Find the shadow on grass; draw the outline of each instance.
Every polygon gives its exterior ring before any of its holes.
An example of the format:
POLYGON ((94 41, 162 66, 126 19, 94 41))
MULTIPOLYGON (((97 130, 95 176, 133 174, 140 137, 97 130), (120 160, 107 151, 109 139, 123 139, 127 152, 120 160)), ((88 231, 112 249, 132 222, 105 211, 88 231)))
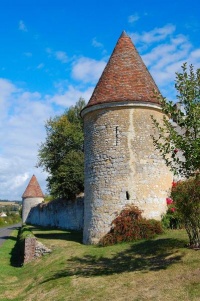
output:
POLYGON ((35 237, 36 237, 39 239, 51 239, 71 241, 77 242, 82 244, 82 238, 83 234, 82 231, 66 230, 52 228, 35 227, 31 227, 31 229, 34 233, 35 237), (40 232, 42 233, 39 233, 40 232))
POLYGON ((17 230, 21 227, 21 223, 17 223, 19 224, 12 225, 7 227, 7 229, 12 230, 12 231, 17 229, 17 230))
POLYGON ((87 255, 83 257, 74 257, 67 261, 67 265, 66 268, 47 279, 43 282, 46 282, 64 277, 71 276, 83 276, 87 277, 96 276, 112 275, 112 274, 128 272, 139 271, 145 272, 152 271, 157 271, 165 269, 169 266, 181 260, 182 256, 177 252, 177 248, 181 248, 185 246, 185 242, 177 239, 166 239, 162 239, 152 240, 139 242, 134 244, 129 248, 124 251, 117 254, 113 258, 103 257, 98 257, 91 255, 87 255))
POLYGON ((3 240, 7 240, 8 239, 16 241, 16 237, 8 235, 4 236, 2 236, 1 239, 3 240))
POLYGON ((16 267, 21 267, 23 263, 23 254, 22 247, 18 238, 19 234, 20 227, 16 230, 18 230, 18 236, 16 237, 11 237, 10 235, 9 239, 12 239, 16 241, 16 242, 13 248, 10 253, 11 256, 10 261, 11 266, 16 267))

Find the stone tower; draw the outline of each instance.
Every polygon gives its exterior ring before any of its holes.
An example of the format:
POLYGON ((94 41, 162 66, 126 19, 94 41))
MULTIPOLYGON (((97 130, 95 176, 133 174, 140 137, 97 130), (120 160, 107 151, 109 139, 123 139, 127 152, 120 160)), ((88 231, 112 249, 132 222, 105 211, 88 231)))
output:
POLYGON ((26 223, 27 218, 32 207, 33 207, 44 201, 44 196, 36 177, 33 175, 29 183, 22 196, 22 223, 26 223))
POLYGON ((143 210, 143 216, 147 218, 160 219, 162 214, 166 211, 166 197, 171 186, 172 176, 158 152, 154 148, 151 135, 156 133, 152 125, 151 114, 160 122, 163 116, 158 100, 154 96, 154 91, 159 91, 154 81, 134 46, 129 36, 124 31, 119 39, 111 56, 96 86, 89 102, 81 113, 84 120, 85 146, 85 173, 84 226, 83 241, 86 245, 98 243, 99 239, 109 231, 112 221, 125 205, 134 204, 143 210))

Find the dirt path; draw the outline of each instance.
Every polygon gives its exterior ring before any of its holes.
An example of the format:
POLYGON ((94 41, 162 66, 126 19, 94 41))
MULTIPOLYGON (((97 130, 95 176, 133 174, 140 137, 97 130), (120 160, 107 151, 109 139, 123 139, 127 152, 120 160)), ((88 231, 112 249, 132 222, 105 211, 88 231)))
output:
POLYGON ((12 231, 19 227, 21 227, 21 223, 17 223, 19 224, 12 225, 2 228, 0 228, 0 247, 10 235, 12 231))

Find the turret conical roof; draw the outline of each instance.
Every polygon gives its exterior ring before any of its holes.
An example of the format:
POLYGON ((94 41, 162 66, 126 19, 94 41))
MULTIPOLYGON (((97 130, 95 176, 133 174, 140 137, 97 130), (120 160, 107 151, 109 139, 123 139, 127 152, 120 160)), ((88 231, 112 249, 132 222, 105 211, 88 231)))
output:
POLYGON ((87 106, 90 106, 103 103, 125 101, 142 101, 149 102, 158 103, 158 101, 154 96, 154 91, 160 94, 159 90, 145 65, 132 42, 130 37, 124 32, 123 32, 120 37, 106 66, 95 88, 93 93, 87 106))
POLYGON ((22 198, 40 197, 44 197, 44 195, 42 191, 35 175, 33 175, 29 183, 22 196, 22 198))

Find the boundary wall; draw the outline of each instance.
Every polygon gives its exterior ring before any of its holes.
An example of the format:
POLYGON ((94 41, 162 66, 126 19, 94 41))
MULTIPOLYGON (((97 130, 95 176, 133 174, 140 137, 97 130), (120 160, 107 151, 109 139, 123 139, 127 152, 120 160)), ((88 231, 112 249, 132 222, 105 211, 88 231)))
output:
POLYGON ((41 203, 32 208, 31 209, 26 220, 27 225, 28 224, 41 226, 48 227, 55 227, 63 229, 78 230, 83 230, 84 202, 84 197, 78 197, 75 201, 55 200, 48 203, 41 203))

